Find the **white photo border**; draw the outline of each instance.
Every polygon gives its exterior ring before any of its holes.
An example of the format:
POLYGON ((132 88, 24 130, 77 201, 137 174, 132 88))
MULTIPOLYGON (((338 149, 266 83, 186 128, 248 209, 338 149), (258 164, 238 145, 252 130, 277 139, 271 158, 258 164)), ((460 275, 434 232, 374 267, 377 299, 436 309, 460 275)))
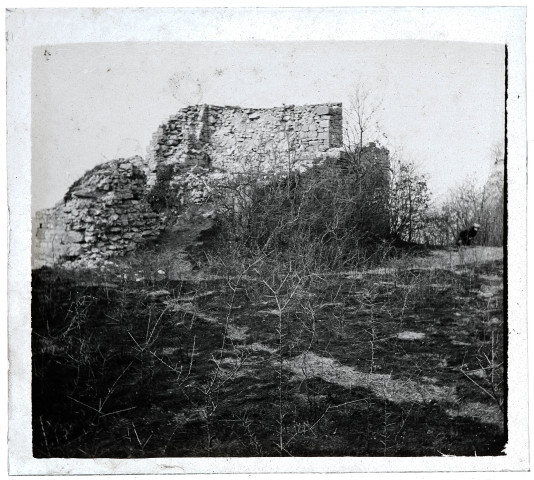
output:
POLYGON ((13 9, 6 12, 7 116, 8 250, 9 420, 9 470, 12 475, 73 474, 247 473, 312 472, 332 473, 357 472, 523 471, 529 468, 526 254, 526 145, 526 52, 525 33, 526 7, 385 7, 381 8, 251 8, 47 9, 13 9), (507 261, 509 275, 508 320, 509 335, 508 352, 508 443, 505 456, 486 457, 304 458, 166 458, 129 460, 107 459, 37 459, 32 457, 31 424, 31 346, 30 342, 31 252, 31 75, 33 46, 93 42, 251 41, 392 40, 397 39, 476 42, 506 44, 508 49, 507 160, 508 184, 508 224, 509 228, 507 261))

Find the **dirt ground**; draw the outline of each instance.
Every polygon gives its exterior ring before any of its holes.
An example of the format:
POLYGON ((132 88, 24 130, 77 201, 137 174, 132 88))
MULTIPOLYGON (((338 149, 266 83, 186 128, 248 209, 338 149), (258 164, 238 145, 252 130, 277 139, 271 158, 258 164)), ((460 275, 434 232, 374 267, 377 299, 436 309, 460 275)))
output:
POLYGON ((125 277, 115 270, 104 279, 46 269, 34 272, 32 315, 34 457, 277 456, 364 456, 499 455, 506 444, 505 325, 504 270, 502 248, 476 247, 456 251, 438 250, 416 257, 390 260, 379 268, 338 272, 272 272, 269 276, 253 269, 233 276, 190 272, 170 279, 162 268, 125 277))

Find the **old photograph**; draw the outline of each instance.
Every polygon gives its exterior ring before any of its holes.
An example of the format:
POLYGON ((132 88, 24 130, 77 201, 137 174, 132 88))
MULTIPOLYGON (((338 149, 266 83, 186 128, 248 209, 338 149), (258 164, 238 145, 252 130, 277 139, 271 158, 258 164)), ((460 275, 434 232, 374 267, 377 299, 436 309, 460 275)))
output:
POLYGON ((505 457, 509 438, 508 290, 509 88, 509 47, 506 43, 397 39, 389 40, 67 42, 34 45, 31 51, 31 316, 31 448, 33 459, 101 459, 315 457, 505 457))

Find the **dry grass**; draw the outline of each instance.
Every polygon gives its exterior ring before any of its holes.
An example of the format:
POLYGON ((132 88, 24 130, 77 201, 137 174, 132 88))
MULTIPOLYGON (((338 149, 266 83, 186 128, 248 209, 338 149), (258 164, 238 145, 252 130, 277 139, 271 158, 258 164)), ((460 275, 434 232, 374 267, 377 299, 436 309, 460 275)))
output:
POLYGON ((502 250, 477 247, 463 253, 438 251, 426 256, 388 260, 383 268, 344 272, 299 271, 292 265, 275 265, 267 258, 235 261, 231 270, 217 269, 212 261, 210 276, 197 272, 172 281, 145 265, 144 280, 124 279, 112 283, 106 276, 73 278, 73 272, 37 272, 34 281, 33 326, 34 455, 98 457, 301 455, 466 455, 499 454, 506 441, 504 413, 502 250))

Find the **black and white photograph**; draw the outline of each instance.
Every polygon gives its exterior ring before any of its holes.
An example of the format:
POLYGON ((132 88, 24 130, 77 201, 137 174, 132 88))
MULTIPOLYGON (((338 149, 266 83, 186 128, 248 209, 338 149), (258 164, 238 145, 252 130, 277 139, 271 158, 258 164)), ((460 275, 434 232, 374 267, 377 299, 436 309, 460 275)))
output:
MULTIPOLYGON (((24 213, 24 238, 22 303, 10 317, 10 359, 28 367, 17 379, 10 371, 11 398, 25 399, 26 413, 16 421, 13 401, 9 420, 24 427, 30 470, 15 462, 20 473, 58 473, 40 461, 129 460, 186 459, 196 466, 179 473, 211 473, 194 461, 248 460, 234 471, 269 471, 262 458, 301 463, 298 471, 353 471, 336 458, 370 460, 369 471, 410 470, 410 462, 457 459, 497 468, 513 456, 519 470, 528 468, 524 423, 528 393, 517 388, 526 377, 526 314, 514 300, 524 286, 525 229, 509 226, 525 215, 514 199, 525 197, 524 120, 514 118, 524 101, 524 44, 427 36, 291 38, 203 36, 146 38, 138 20, 192 22, 200 33, 204 21, 219 33, 235 20, 267 23, 295 15, 297 24, 347 27, 339 11, 313 8, 290 12, 280 9, 181 10, 87 9, 8 12, 8 74, 10 26, 29 18, 44 26, 77 18, 84 27, 102 24, 103 34, 83 41, 67 36, 31 44, 27 82, 29 112, 25 168, 31 178, 19 200, 22 179, 10 184, 10 205, 24 213), (117 38, 109 33, 115 24, 128 33, 129 18, 141 33, 117 38), (23 325, 26 343, 13 339, 18 325, 23 325), (512 274, 522 288, 510 288, 512 274)), ((520 26, 525 10, 503 8, 510 24, 520 26)), ((383 9, 383 25, 408 13, 407 9, 383 9)), ((8 177, 19 160, 8 145, 8 177)), ((354 22, 376 13, 351 9, 354 22)), ((483 22, 483 9, 465 9, 483 22)), ((122 473, 158 473, 147 468, 122 473)))

